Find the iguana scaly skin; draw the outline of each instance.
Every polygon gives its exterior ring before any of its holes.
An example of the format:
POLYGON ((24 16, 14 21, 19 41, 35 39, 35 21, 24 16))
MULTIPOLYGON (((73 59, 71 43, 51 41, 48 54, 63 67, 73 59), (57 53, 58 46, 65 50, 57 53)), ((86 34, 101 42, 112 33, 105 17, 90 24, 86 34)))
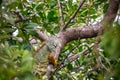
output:
POLYGON ((57 60, 54 59, 55 50, 56 46, 57 48, 58 42, 55 38, 51 38, 49 39, 45 42, 45 43, 37 52, 36 54, 35 52, 34 59, 35 63, 33 67, 33 73, 39 76, 39 77, 43 75, 47 72, 47 65, 50 63, 52 63, 55 67, 57 63, 57 60))

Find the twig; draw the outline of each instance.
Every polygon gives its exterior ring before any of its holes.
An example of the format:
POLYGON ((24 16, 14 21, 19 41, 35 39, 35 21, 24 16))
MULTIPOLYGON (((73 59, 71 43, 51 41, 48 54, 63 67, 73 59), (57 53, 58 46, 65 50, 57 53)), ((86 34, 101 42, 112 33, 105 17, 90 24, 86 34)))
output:
POLYGON ((27 18, 24 18, 21 13, 13 11, 12 11, 16 16, 17 14, 18 19, 15 20, 15 24, 17 24, 19 22, 25 22, 31 19, 27 18))
POLYGON ((37 29, 38 37, 39 39, 43 41, 46 41, 47 40, 47 36, 42 32, 38 30, 37 29))
POLYGON ((61 30, 64 25, 62 13, 61 5, 60 4, 60 0, 57 0, 58 3, 58 7, 59 13, 60 22, 61 30))
POLYGON ((37 39, 36 39, 33 38, 29 40, 29 42, 31 45, 34 44, 38 43, 37 39))
POLYGON ((80 77, 84 77, 88 75, 89 74, 90 74, 98 68, 93 68, 93 69, 89 71, 82 76, 80 77))
MULTIPOLYGON (((91 52, 87 49, 86 49, 80 53, 70 56, 67 58, 70 62, 72 62, 78 58, 79 57, 81 56, 79 55, 83 55, 81 54, 86 55, 91 52)), ((88 47, 91 48, 96 44, 92 44, 88 47)))
POLYGON ((23 18, 24 20, 24 18, 21 13, 13 11, 12 11, 14 14, 18 16, 18 18, 22 20, 23 18))
POLYGON ((15 20, 15 24, 19 23, 20 22, 25 22, 31 19, 27 18, 23 18, 25 19, 19 19, 15 20))
POLYGON ((84 0, 81 2, 80 3, 77 9, 70 18, 66 23, 62 29, 62 31, 65 30, 68 25, 71 21, 72 20, 73 20, 82 6, 84 4, 85 0, 84 0))

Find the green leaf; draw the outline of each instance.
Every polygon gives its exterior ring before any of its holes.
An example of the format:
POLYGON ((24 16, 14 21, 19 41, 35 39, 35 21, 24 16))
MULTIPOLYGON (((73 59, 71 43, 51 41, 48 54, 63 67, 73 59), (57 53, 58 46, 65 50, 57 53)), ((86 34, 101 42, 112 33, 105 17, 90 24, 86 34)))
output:
POLYGON ((73 3, 72 4, 73 0, 70 0, 68 4, 69 6, 70 7, 71 7, 73 3))
POLYGON ((55 13, 55 11, 51 10, 53 11, 49 11, 47 17, 48 19, 52 19, 54 17, 55 13))
POLYGON ((88 11, 88 9, 81 11, 80 15, 85 17, 87 15, 88 11))
POLYGON ((103 7, 103 12, 105 13, 106 12, 108 8, 108 4, 105 4, 103 7))
POLYGON ((96 10, 94 9, 90 9, 89 12, 91 14, 95 14, 96 12, 96 10))
POLYGON ((31 23, 33 22, 29 23, 28 23, 24 25, 25 29, 29 34, 33 35, 37 35, 36 28, 40 26, 36 23, 31 23))
POLYGON ((67 64, 67 69, 69 70, 73 70, 73 65, 70 63, 67 64))
POLYGON ((32 62, 33 59, 31 53, 26 50, 22 53, 22 65, 21 70, 24 71, 30 71, 32 68, 33 60, 32 62))
POLYGON ((40 2, 40 4, 36 6, 36 10, 39 11, 41 11, 43 8, 45 4, 44 2, 40 2))
POLYGON ((45 19, 45 15, 44 12, 39 12, 38 15, 44 20, 45 19))
POLYGON ((52 11, 48 11, 48 13, 47 17, 50 23, 51 22, 58 22, 58 19, 57 10, 50 10, 52 11))
POLYGON ((90 15, 91 18, 95 19, 99 16, 96 15, 90 15))

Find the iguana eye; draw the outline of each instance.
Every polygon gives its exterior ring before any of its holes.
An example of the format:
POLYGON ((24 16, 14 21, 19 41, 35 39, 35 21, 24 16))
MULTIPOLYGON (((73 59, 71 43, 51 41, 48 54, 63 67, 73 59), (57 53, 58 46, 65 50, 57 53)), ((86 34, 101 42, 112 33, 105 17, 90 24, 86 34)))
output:
POLYGON ((52 46, 57 47, 57 45, 55 44, 52 46))

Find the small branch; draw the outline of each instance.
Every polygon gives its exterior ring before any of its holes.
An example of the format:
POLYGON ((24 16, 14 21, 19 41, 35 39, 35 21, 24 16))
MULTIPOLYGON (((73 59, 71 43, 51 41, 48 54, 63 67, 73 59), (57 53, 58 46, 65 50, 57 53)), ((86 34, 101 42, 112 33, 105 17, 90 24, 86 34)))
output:
MULTIPOLYGON (((72 62, 75 60, 81 56, 79 55, 83 55, 81 54, 86 55, 91 52, 87 49, 85 49, 85 50, 77 54, 73 55, 69 57, 68 58, 69 61, 72 62)), ((94 43, 90 45, 89 48, 92 48, 95 44, 94 43)))
POLYGON ((29 18, 25 18, 23 19, 19 19, 15 20, 15 24, 16 24, 20 22, 25 22, 31 20, 29 18))
MULTIPOLYGON (((13 11, 11 11, 19 17, 17 18, 19 19, 15 20, 16 25, 18 22, 25 22, 29 20, 29 18, 24 18, 21 13, 13 11)), ((45 41, 47 40, 47 36, 40 31, 36 30, 36 32, 37 32, 39 36, 38 37, 40 40, 45 41)))
MULTIPOLYGON (((38 41, 35 39, 33 38, 28 41, 32 46, 32 44, 36 44, 38 41)), ((24 42, 23 41, 23 38, 19 37, 14 37, 14 39, 18 41, 20 43, 24 42)))
POLYGON ((18 16, 18 18, 22 20, 23 18, 24 20, 24 18, 21 13, 13 11, 12 11, 14 14, 18 16))
POLYGON ((60 23, 61 29, 64 25, 62 13, 61 5, 60 4, 60 0, 57 0, 58 4, 59 15, 60 19, 60 23))
POLYGON ((21 13, 13 11, 12 11, 16 16, 17 14, 18 19, 15 20, 15 24, 19 23, 20 22, 25 22, 31 19, 27 18, 24 18, 21 13))
POLYGON ((43 41, 46 41, 47 40, 47 36, 40 31, 37 30, 38 36, 39 39, 43 41))
MULTIPOLYGON (((74 61, 82 55, 86 55, 91 52, 87 49, 85 49, 85 50, 81 52, 74 55, 68 57, 67 60, 68 61, 69 59, 70 63, 74 61)), ((92 48, 94 45, 95 44, 91 44, 89 48, 92 48)), ((65 64, 64 66, 66 66, 65 64)))
POLYGON ((99 68, 94 67, 96 68, 94 68, 83 75, 82 77, 84 77, 90 74, 97 69, 99 68))
POLYGON ((29 42, 31 45, 34 44, 38 43, 39 42, 35 39, 30 39, 29 42))
POLYGON ((16 40, 20 43, 24 42, 23 41, 23 38, 19 37, 15 37, 15 41, 16 40))
POLYGON ((84 4, 85 0, 84 0, 81 2, 80 3, 77 9, 70 18, 66 23, 62 29, 62 31, 66 29, 66 28, 69 24, 71 21, 72 20, 73 20, 82 6, 84 4))

